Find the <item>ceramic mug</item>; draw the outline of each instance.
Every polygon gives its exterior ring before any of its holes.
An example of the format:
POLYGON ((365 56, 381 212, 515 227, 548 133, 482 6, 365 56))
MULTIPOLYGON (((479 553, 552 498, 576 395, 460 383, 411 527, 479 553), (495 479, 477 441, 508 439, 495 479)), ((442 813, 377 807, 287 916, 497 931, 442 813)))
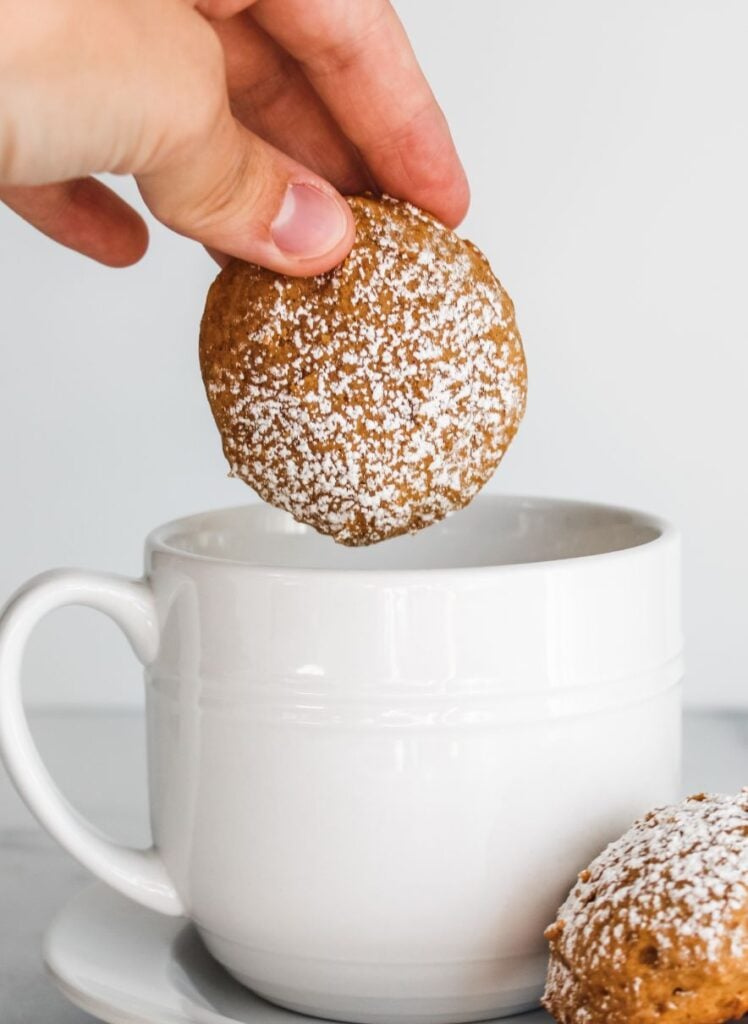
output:
POLYGON ((679 776, 681 647, 678 536, 660 519, 627 510, 563 501, 487 496, 423 533, 364 549, 344 549, 264 504, 207 513, 159 527, 146 541, 146 576, 139 580, 68 570, 44 574, 24 586, 7 605, 0 626, 0 740, 7 767, 30 808, 53 836, 99 878, 149 908, 191 918, 210 951, 240 980, 275 1003, 306 1013, 357 1022, 462 1022, 518 1012, 536 1005, 543 986, 546 954, 543 931, 580 867, 643 810, 676 797, 679 776), (23 650, 33 626, 49 611, 69 603, 96 607, 119 623, 145 667, 153 848, 141 851, 115 845, 79 817, 58 793, 32 744, 22 710, 19 679, 23 650))

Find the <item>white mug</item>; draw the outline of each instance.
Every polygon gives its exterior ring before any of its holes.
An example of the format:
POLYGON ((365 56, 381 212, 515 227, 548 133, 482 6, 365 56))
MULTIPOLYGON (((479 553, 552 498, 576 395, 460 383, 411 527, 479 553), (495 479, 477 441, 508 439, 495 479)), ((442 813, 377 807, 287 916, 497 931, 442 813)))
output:
POLYGON ((6 606, 0 625, 0 741, 7 766, 25 801, 52 835, 99 878, 155 911, 191 917, 208 948, 239 980, 275 1003, 310 1014, 353 1022, 459 1022, 515 1013, 536 1005, 545 977, 544 929, 581 866, 640 813, 675 797, 679 779, 681 658, 679 540, 673 528, 651 516, 620 509, 563 501, 487 496, 423 533, 364 549, 344 549, 264 504, 211 512, 155 529, 146 542, 146 574, 140 581, 70 570, 47 573, 25 585, 6 606), (152 848, 142 851, 116 846, 79 817, 58 793, 32 744, 21 706, 19 675, 24 646, 34 625, 51 609, 79 603, 103 610, 121 626, 146 670, 152 848))

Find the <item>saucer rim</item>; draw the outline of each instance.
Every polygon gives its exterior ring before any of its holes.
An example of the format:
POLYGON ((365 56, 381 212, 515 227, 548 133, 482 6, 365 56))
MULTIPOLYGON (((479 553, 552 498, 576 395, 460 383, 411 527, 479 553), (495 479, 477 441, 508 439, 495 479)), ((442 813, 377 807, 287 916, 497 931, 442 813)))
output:
MULTIPOLYGON (((84 979, 74 978, 61 960, 55 947, 60 941, 60 933, 64 923, 68 922, 75 905, 83 902, 97 893, 107 894, 113 891, 102 881, 93 881, 69 895, 56 912, 44 931, 42 943, 42 960, 46 975, 65 998, 82 1011, 109 1024, 243 1024, 237 1019, 191 1003, 188 1012, 177 1014, 172 1009, 144 1000, 137 1009, 127 1009, 84 986, 84 979)), ((188 919, 181 917, 163 917, 159 915, 168 937, 171 943, 188 919)), ((133 1003, 139 1001, 131 997, 133 1003)))

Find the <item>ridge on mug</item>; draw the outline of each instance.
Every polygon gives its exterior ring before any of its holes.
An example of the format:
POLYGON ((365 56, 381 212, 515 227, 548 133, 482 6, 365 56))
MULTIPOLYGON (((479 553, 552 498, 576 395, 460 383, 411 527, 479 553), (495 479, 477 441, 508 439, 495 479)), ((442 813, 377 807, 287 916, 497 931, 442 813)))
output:
POLYGON ((14 782, 41 822, 75 857, 112 886, 151 908, 191 918, 210 951, 232 974, 264 997, 297 1011, 353 1022, 460 1022, 512 1014, 537 1005, 547 962, 543 932, 580 866, 643 811, 677 796, 680 754, 681 629, 678 535, 659 518, 623 509, 547 499, 482 496, 467 509, 417 535, 365 549, 344 549, 268 506, 256 505, 195 515, 156 529, 146 541, 146 574, 142 581, 69 570, 45 574, 25 585, 7 605, 0 626, 0 745, 14 782), (22 712, 19 676, 24 645, 37 620, 52 609, 73 602, 98 607, 120 624, 145 666, 153 849, 141 852, 114 845, 80 818, 61 798, 35 751, 22 712))

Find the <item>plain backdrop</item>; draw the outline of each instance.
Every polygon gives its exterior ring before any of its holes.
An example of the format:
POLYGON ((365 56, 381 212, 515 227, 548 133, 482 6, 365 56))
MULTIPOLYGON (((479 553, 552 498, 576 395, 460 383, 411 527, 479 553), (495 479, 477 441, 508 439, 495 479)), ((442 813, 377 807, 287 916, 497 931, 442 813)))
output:
MULTIPOLYGON (((526 423, 490 486, 499 491, 574 496, 639 506, 672 518, 684 530, 688 698, 702 704, 748 704, 745 581, 747 570, 745 452, 748 422, 748 309, 745 297, 748 243, 748 4, 741 0, 399 0, 397 7, 449 119, 471 180, 474 201, 463 231, 484 250, 515 300, 531 371, 526 423)), ((26 577, 52 565, 77 565, 139 574, 144 532, 165 519, 252 496, 242 483, 229 480, 198 372, 197 331, 206 289, 216 270, 200 248, 154 225, 148 256, 132 270, 108 270, 49 242, 4 209, 0 213, 1 350, 0 395, 0 465, 2 472, 0 591, 9 592, 26 577)), ((140 670, 113 626, 90 611, 65 610, 40 626, 27 658, 26 694, 35 703, 134 704, 141 700, 140 670)), ((137 204, 131 183, 116 186, 137 204)))

